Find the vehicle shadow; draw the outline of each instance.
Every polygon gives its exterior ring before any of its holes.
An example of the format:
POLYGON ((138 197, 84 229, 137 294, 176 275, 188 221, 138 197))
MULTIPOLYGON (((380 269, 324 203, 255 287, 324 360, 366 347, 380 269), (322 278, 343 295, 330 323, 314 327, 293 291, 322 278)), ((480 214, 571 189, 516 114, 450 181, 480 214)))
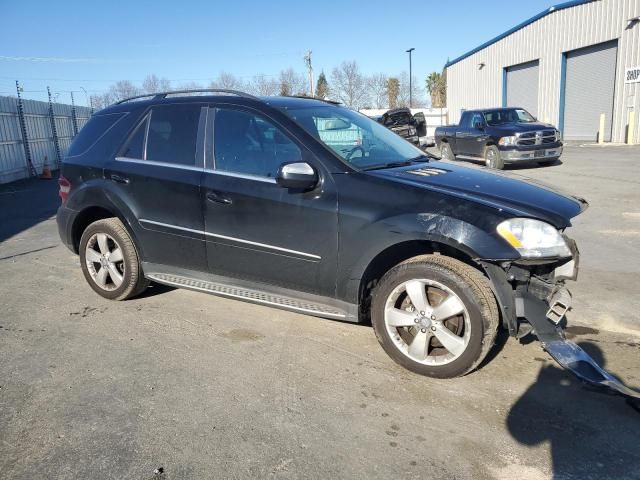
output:
POLYGON ((546 168, 551 168, 561 166, 563 163, 561 159, 557 159, 553 161, 548 163, 527 162, 519 163, 511 163, 505 165, 505 170, 512 170, 516 171, 521 170, 535 169, 546 168))
MULTIPOLYGON (((580 384, 570 373, 556 366, 549 365, 542 368, 536 380, 512 407, 506 421, 509 433, 521 444, 529 446, 549 443, 554 479, 614 478, 619 479, 640 478, 640 452, 637 447, 640 418, 639 412, 626 403, 623 397, 610 394, 602 390, 580 384)), ((603 354, 599 347, 592 343, 583 342, 579 344, 595 361, 604 366, 603 354)))
POLYGON ((155 282, 151 282, 149 286, 139 295, 135 298, 141 299, 144 298, 148 298, 167 293, 176 289, 177 288, 155 282))
POLYGON ((58 186, 56 178, 50 180, 28 179, 18 181, 7 184, 0 185, 0 242, 12 237, 55 215, 60 203, 58 195, 58 186))

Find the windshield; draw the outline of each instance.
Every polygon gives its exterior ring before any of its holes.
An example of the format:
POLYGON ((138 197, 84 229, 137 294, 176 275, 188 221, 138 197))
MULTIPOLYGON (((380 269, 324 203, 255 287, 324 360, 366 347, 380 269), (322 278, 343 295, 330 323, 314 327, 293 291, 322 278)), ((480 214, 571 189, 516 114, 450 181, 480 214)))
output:
POLYGON ((523 109, 504 109, 502 110, 488 111, 484 113, 485 120, 488 125, 492 126, 509 123, 527 123, 536 122, 535 118, 523 109))
POLYGON ((315 105, 313 106, 288 109, 284 111, 301 126, 333 151, 341 158, 356 168, 363 169, 381 167, 390 164, 395 164, 414 161, 425 156, 423 152, 393 132, 371 119, 359 113, 344 107, 329 105, 315 105))

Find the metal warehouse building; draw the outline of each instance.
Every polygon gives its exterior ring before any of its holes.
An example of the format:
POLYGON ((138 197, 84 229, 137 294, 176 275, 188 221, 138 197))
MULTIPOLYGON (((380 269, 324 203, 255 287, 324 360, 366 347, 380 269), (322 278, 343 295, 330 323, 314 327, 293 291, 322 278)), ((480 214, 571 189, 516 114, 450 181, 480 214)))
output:
POLYGON ((576 0, 554 6, 544 11, 446 64, 447 84, 447 102, 450 123, 458 123, 460 112, 465 109, 502 106, 521 106, 542 121, 555 124, 562 131, 565 140, 595 141, 599 139, 600 119, 604 113, 603 141, 621 142, 640 138, 640 29, 640 0, 576 0))

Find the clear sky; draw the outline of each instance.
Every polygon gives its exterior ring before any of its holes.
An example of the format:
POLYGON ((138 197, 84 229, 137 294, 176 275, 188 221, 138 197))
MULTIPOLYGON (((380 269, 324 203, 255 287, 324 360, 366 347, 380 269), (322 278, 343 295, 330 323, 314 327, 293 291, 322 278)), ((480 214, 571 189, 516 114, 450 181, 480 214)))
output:
MULTIPOLYGON (((348 1, 316 0, 312 1, 243 0, 198 2, 157 0, 153 2, 89 1, 30 1, 0 0, 0 95, 15 94, 15 79, 22 81, 27 98, 45 99, 47 85, 60 94, 57 101, 68 103, 68 91, 84 88, 91 94, 106 90, 111 83, 124 78, 138 84, 150 73, 170 79, 173 86, 192 80, 206 85, 222 70, 250 79, 254 74, 277 75, 280 70, 291 66, 301 73, 305 71, 303 56, 305 49, 313 50, 313 63, 316 76, 323 69, 328 76, 332 68, 344 60, 356 60, 364 74, 383 72, 393 76, 408 70, 407 48, 413 47, 413 73, 422 81, 429 72, 441 70, 446 60, 460 55, 554 4, 558 0, 488 0, 348 1)), ((76 103, 85 103, 84 94, 77 93, 76 103)))

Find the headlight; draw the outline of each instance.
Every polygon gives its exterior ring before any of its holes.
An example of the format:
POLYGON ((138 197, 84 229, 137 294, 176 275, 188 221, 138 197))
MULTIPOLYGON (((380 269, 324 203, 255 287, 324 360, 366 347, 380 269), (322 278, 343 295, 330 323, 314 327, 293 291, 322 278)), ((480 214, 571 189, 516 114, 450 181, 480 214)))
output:
POLYGON ((556 141, 560 141, 562 138, 561 133, 560 131, 556 129, 555 132, 555 139, 556 141))
POLYGON ((571 257, 571 252, 559 231, 551 225, 538 220, 523 218, 514 218, 500 223, 497 227, 497 233, 521 254, 522 258, 571 257))
POLYGON ((505 137, 501 137, 499 140, 499 145, 504 146, 508 146, 515 145, 517 137, 515 136, 507 136, 505 137))

